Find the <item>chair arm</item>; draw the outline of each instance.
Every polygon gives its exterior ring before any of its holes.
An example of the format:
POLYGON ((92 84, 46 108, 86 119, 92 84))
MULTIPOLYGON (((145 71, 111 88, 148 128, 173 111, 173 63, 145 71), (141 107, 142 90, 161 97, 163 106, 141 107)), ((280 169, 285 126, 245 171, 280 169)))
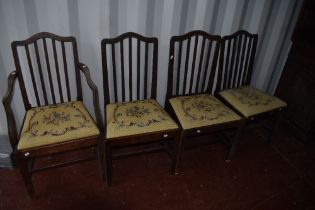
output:
POLYGON ((98 89, 94 82, 92 80, 90 74, 89 68, 85 64, 81 63, 79 63, 79 68, 83 73, 86 79, 88 85, 92 91, 93 95, 93 102, 94 108, 97 124, 102 134, 104 133, 104 127, 101 112, 100 108, 99 99, 98 89))
POLYGON ((11 104, 13 96, 14 86, 16 78, 18 73, 15 71, 14 71, 10 73, 8 77, 8 86, 7 91, 5 95, 2 100, 4 107, 7 119, 8 132, 10 143, 12 147, 12 148, 14 151, 18 143, 18 135, 16 123, 13 111, 12 112, 11 104))

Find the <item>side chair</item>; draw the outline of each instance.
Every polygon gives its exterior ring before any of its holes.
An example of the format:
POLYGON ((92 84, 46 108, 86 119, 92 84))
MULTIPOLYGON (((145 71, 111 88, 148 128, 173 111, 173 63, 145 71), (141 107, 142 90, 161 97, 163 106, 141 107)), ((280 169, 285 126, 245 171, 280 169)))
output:
MULTIPOLYGON (((103 79, 105 107, 105 145, 106 151, 104 156, 105 160, 107 179, 108 186, 112 184, 112 168, 113 150, 117 148, 135 146, 151 142, 157 142, 170 140, 175 144, 179 141, 178 136, 178 126, 162 107, 156 100, 157 89, 157 72, 158 42, 157 38, 148 38, 132 32, 127 32, 115 38, 107 39, 103 39, 101 44, 102 48, 103 79)), ((175 169, 176 152, 173 146, 172 153, 172 160, 171 173, 174 173, 175 169)))
POLYGON ((216 84, 221 83, 217 81, 218 69, 218 64, 221 41, 221 37, 212 35, 202 31, 192 31, 180 36, 173 36, 170 41, 167 96, 166 106, 172 117, 177 121, 180 126, 181 134, 181 140, 178 149, 179 153, 177 162, 179 162, 184 146, 185 141, 193 137, 212 133, 215 134, 228 130, 233 132, 233 139, 229 145, 230 148, 226 160, 228 161, 233 157, 237 143, 243 127, 244 123, 243 119, 214 96, 216 92, 216 84))
POLYGON ((246 120, 246 124, 248 124, 270 118, 274 119, 272 128, 267 141, 270 142, 274 135, 280 122, 282 114, 287 105, 284 101, 268 93, 258 89, 250 85, 251 81, 258 38, 258 34, 251 34, 243 29, 233 34, 222 38, 222 47, 220 59, 220 73, 219 77, 221 82, 219 89, 221 90, 218 95, 222 101, 223 101, 236 112, 246 120))

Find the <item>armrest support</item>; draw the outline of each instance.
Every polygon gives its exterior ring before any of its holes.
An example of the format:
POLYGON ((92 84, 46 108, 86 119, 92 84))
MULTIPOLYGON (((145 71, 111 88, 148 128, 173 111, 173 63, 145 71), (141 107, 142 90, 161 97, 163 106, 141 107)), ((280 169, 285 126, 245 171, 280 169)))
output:
POLYGON ((11 107, 11 104, 13 96, 14 87, 15 81, 17 77, 17 73, 18 72, 14 71, 10 73, 8 77, 8 86, 7 91, 5 95, 2 100, 4 107, 7 119, 8 132, 10 143, 12 147, 12 148, 14 151, 18 143, 18 135, 16 123, 13 111, 11 107))
POLYGON ((91 78, 89 69, 85 64, 81 63, 79 64, 79 68, 83 73, 86 79, 87 83, 91 90, 93 94, 93 102, 94 108, 97 124, 102 134, 104 133, 104 127, 100 108, 99 99, 98 89, 94 82, 93 82, 91 78))

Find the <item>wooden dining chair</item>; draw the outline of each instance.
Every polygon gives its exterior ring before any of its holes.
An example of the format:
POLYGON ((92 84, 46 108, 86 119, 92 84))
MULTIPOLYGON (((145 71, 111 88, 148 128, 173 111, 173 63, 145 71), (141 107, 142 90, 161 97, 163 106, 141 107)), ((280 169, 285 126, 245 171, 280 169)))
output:
POLYGON ((283 110, 288 105, 283 101, 276 97, 254 87, 250 86, 253 69, 258 38, 258 34, 251 34, 247 31, 241 30, 231 35, 223 37, 222 42, 222 47, 220 59, 221 59, 221 64, 219 77, 221 82, 220 87, 219 97, 228 105, 240 115, 246 119, 246 123, 254 122, 271 117, 275 118, 268 140, 270 142, 279 124, 283 110))
MULTIPOLYGON (((115 38, 102 40, 102 53, 103 77, 105 108, 105 140, 106 154, 105 156, 107 180, 109 186, 112 182, 112 150, 119 147, 137 145, 143 143, 154 142, 168 139, 178 141, 178 126, 156 100, 157 76, 158 40, 155 38, 148 38, 132 32, 127 32, 115 38)), ((173 158, 171 172, 174 173, 176 156, 176 151, 173 151, 173 158)))
POLYGON ((170 41, 168 76, 167 101, 166 100, 167 109, 180 125, 181 131, 181 141, 178 147, 179 155, 179 159, 185 140, 191 137, 227 130, 235 131, 234 136, 230 143, 230 149, 226 160, 229 161, 234 154, 235 150, 243 125, 243 119, 217 99, 214 95, 216 92, 216 84, 219 84, 216 79, 221 40, 220 36, 214 36, 202 31, 192 31, 183 35, 172 37, 170 41))
POLYGON ((86 65, 79 62, 78 57, 76 41, 74 37, 63 37, 53 34, 45 32, 41 32, 32 36, 25 40, 12 42, 12 49, 16 70, 11 73, 8 78, 8 89, 3 101, 7 119, 9 139, 28 192, 33 199, 35 197, 32 179, 32 174, 49 169, 83 161, 94 159, 96 153, 101 162, 100 152, 98 150, 98 146, 102 141, 104 129, 100 110, 98 94, 98 89, 91 79, 88 67, 86 65), (18 131, 14 114, 11 103, 14 91, 14 85, 17 78, 26 113, 20 131, 18 131), (96 123, 89 113, 83 102, 81 82, 81 72, 84 76, 93 96, 93 102, 96 119, 96 123), (51 158, 61 154, 63 158, 58 157, 60 161, 42 166, 42 161, 37 168, 35 162, 48 156, 51 158), (73 158, 73 151, 80 151, 87 150, 88 154, 78 158, 73 158), (68 158, 66 161, 63 155, 68 154, 68 158))

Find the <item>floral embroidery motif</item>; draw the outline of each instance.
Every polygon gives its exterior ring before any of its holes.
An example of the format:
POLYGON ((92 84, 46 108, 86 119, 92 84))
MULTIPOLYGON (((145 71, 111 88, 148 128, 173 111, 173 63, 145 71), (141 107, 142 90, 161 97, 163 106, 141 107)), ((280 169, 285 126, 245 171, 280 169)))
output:
POLYGON ((244 86, 235 89, 231 91, 231 94, 235 97, 243 104, 245 104, 249 106, 260 106, 258 105, 266 106, 270 104, 273 100, 273 98, 265 94, 264 95, 259 93, 257 90, 246 87, 248 86, 244 86))
POLYGON ((167 116, 163 109, 156 103, 152 100, 143 100, 141 101, 134 101, 126 103, 119 103, 115 105, 113 122, 112 123, 116 125, 116 128, 141 127, 147 127, 153 124, 161 123, 163 121, 168 120, 167 116))
POLYGON ((59 125, 59 123, 62 123, 70 120, 70 114, 66 114, 63 112, 60 113, 55 111, 51 113, 48 117, 44 115, 43 123, 48 124, 59 125))
POLYGON ((143 106, 140 107, 135 105, 136 106, 133 106, 127 109, 127 116, 134 116, 138 118, 140 118, 144 116, 145 115, 151 114, 150 113, 150 112, 148 108, 146 108, 143 106))
POLYGON ((74 102, 67 103, 56 105, 52 105, 44 107, 35 108, 30 119, 27 131, 34 136, 45 136, 49 135, 54 136, 58 136, 63 135, 69 131, 76 130, 83 128, 90 128, 91 126, 89 119, 84 115, 80 109, 76 107, 74 102))
POLYGON ((177 98, 180 100, 182 108, 185 114, 185 116, 191 120, 197 120, 195 121, 204 120, 209 120, 209 121, 218 119, 226 116, 231 114, 224 106, 213 97, 209 95, 196 95, 194 96, 190 96, 177 98))

